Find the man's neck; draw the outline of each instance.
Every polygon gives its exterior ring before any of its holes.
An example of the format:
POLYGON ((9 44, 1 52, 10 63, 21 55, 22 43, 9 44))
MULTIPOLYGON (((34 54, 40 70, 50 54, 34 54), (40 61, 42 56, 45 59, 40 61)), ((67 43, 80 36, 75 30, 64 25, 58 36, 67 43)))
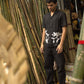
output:
POLYGON ((57 9, 53 9, 55 10, 50 12, 51 16, 53 16, 53 15, 56 10, 57 9))
POLYGON ((54 12, 51 12, 50 15, 53 16, 54 12))

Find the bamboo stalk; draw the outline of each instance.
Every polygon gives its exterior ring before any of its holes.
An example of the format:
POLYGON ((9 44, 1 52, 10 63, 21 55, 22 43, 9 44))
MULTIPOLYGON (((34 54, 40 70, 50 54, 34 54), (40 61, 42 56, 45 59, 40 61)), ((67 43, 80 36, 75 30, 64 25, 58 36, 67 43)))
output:
MULTIPOLYGON (((84 44, 78 44, 77 53, 75 62, 74 69, 73 76, 71 80, 71 84, 83 84, 84 82, 84 44)), ((80 35, 79 42, 80 40, 84 41, 84 12, 83 14, 83 18, 81 30, 80 35)))
POLYGON ((71 23, 70 16, 70 11, 69 10, 65 10, 65 11, 67 18, 67 35, 68 39, 67 37, 68 43, 67 44, 68 48, 67 46, 68 50, 68 52, 69 58, 71 63, 74 63, 75 59, 75 56, 76 52, 74 48, 75 48, 75 45, 73 35, 71 23), (68 44, 69 44, 69 45, 68 46, 68 44))
MULTIPOLYGON (((17 8, 16 7, 16 9, 17 9, 17 8)), ((17 24, 18 24, 18 23, 17 22, 17 24)), ((32 76, 32 78, 33 78, 33 77, 32 76)))
POLYGON ((18 10, 20 17, 22 25, 25 38, 27 45, 27 49, 30 55, 31 61, 32 61, 35 74, 36 75, 37 83, 40 84, 40 82, 37 71, 35 65, 34 60, 32 55, 31 50, 29 46, 29 45, 26 34, 23 23, 21 17, 20 11, 18 10))
MULTIPOLYGON (((33 8, 31 8, 31 5, 27 4, 26 4, 29 12, 28 15, 29 16, 30 16, 31 23, 32 27, 30 25, 30 28, 33 28, 34 31, 37 39, 38 40, 38 44, 40 44, 40 36, 39 38, 40 34, 39 36, 39 30, 38 32, 39 27, 34 25, 38 25, 38 21, 36 17, 38 16, 35 16, 34 12, 35 10, 33 8), (31 9, 34 10, 34 11, 31 12, 31 9), (33 16, 33 17, 32 18, 32 16, 33 16), (35 19, 34 20, 34 18, 35 18, 35 19)), ((32 0, 31 2, 33 2, 32 0)), ((33 6, 33 3, 32 4, 33 6)))

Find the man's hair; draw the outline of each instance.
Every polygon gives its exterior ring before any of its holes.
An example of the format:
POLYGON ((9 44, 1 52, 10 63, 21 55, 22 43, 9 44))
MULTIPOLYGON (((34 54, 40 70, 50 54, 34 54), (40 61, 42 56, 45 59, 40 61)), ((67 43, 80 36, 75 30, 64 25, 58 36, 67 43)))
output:
POLYGON ((56 0, 46 0, 46 3, 50 3, 51 2, 56 3, 58 1, 56 0))

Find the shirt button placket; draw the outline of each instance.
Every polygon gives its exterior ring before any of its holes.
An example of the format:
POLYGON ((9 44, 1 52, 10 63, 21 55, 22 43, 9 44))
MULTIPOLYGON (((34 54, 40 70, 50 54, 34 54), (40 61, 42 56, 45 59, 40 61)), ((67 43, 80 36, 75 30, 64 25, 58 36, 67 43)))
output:
POLYGON ((51 37, 52 33, 52 26, 53 28, 52 23, 52 16, 50 19, 50 43, 52 43, 52 38, 51 40, 52 35, 51 37))
POLYGON ((50 28, 52 28, 52 18, 50 18, 50 28))

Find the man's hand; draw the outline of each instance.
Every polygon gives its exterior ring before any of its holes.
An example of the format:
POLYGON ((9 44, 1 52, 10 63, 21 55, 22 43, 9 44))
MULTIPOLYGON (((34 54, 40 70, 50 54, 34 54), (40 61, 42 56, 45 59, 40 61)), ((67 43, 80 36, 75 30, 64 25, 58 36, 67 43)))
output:
POLYGON ((63 46, 66 35, 66 26, 65 26, 63 27, 62 28, 62 34, 60 43, 57 47, 56 50, 58 54, 63 52, 63 46))
POLYGON ((44 45, 42 44, 41 43, 40 52, 43 53, 44 45))
POLYGON ((57 53, 59 54, 63 52, 63 45, 59 44, 56 49, 57 53))

